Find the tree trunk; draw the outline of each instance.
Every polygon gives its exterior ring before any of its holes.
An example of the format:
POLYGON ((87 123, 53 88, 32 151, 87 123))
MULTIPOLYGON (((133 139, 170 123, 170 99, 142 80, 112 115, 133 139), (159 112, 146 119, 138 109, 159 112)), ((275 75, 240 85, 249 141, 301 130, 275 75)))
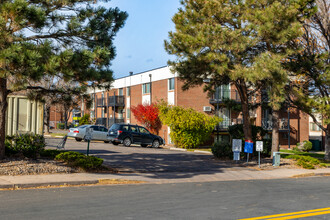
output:
POLYGON ((68 110, 64 109, 64 114, 65 126, 65 130, 67 130, 67 123, 68 119, 67 118, 67 111, 68 110))
POLYGON ((235 85, 240 97, 241 101, 242 110, 243 118, 243 130, 245 138, 245 140, 252 140, 252 129, 250 120, 249 109, 249 103, 248 90, 246 86, 244 81, 239 80, 235 82, 235 85))
POLYGON ((279 111, 277 110, 273 110, 272 117, 272 143, 271 158, 273 158, 273 152, 278 152, 279 150, 279 111))
POLYGON ((325 134, 325 155, 324 159, 326 160, 330 160, 330 124, 328 124, 327 127, 327 132, 325 134))
POLYGON ((3 159, 5 156, 5 146, 6 128, 6 120, 7 102, 8 91, 7 88, 7 79, 3 78, 0 78, 0 159, 3 159))
POLYGON ((49 107, 46 103, 45 106, 45 110, 44 125, 44 133, 49 134, 50 132, 50 105, 49 107))
POLYGON ((241 105, 242 105, 243 122, 243 128, 245 139, 246 140, 252 140, 252 131, 250 119, 249 112, 248 103, 242 101, 241 105))

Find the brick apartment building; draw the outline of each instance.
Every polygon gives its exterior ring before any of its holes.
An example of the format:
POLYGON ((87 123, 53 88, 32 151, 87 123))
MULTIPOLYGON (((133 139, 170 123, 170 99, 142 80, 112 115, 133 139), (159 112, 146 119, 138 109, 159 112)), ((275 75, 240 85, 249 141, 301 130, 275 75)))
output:
MULTIPOLYGON (((156 102, 163 99, 170 104, 185 107, 190 107, 198 111, 210 115, 217 114, 224 119, 220 124, 220 135, 221 140, 230 140, 228 129, 229 125, 240 124, 243 122, 241 113, 235 112, 225 106, 224 101, 230 99, 234 100, 238 105, 240 102, 239 95, 233 85, 221 85, 211 99, 204 91, 202 86, 192 88, 187 91, 181 89, 183 82, 178 79, 178 75, 172 73, 168 66, 140 73, 121 78, 115 80, 110 91, 105 91, 97 89, 90 89, 89 93, 94 100, 91 110, 85 110, 85 113, 89 111, 96 124, 101 124, 108 127, 115 123, 124 122, 134 124, 138 124, 130 110, 130 106, 135 106, 139 104, 156 102), (216 112, 217 106, 220 111, 216 112)), ((282 148, 294 147, 299 142, 309 139, 309 118, 306 114, 294 109, 283 109, 280 115, 280 144, 282 148)), ((250 112, 252 120, 255 125, 260 126, 269 131, 268 137, 271 137, 272 122, 271 115, 271 109, 259 106, 256 110, 250 112)), ((167 126, 163 126, 159 133, 165 140, 167 144, 171 144, 169 136, 170 130, 167 126)), ((253 97, 251 101, 259 99, 257 97, 253 97)))

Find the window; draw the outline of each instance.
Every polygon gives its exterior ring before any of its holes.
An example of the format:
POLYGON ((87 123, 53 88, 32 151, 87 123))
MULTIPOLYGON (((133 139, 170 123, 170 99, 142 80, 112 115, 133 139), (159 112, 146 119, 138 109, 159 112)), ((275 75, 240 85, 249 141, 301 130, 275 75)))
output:
POLYGON ((139 127, 139 129, 140 133, 145 134, 149 134, 148 130, 142 127, 139 127))
POLYGON ((143 94, 147 94, 150 93, 150 83, 147 83, 143 84, 143 94))
POLYGON ((132 132, 136 132, 139 133, 138 128, 134 126, 132 126, 130 127, 132 132))
POLYGON ((122 125, 122 130, 124 131, 128 131, 129 129, 128 125, 124 125, 123 127, 122 125))
POLYGON ((129 87, 127 87, 126 91, 126 95, 129 96, 131 95, 131 88, 129 87))
POLYGON ((126 109, 127 111, 127 116, 126 114, 127 119, 130 119, 131 115, 131 113, 130 109, 126 109))
POLYGON ((28 122, 28 116, 27 112, 28 106, 28 100, 26 99, 18 99, 18 130, 21 131, 28 131, 28 126, 27 128, 28 122))
POLYGON ((123 96, 123 88, 120 88, 119 91, 119 96, 123 96))
POLYGON ((168 90, 174 90, 175 86, 175 80, 176 79, 172 78, 168 80, 168 90))
POLYGON ((313 122, 310 122, 310 131, 321 131, 321 129, 318 125, 313 122))
POLYGON ((100 126, 99 129, 99 131, 106 132, 108 131, 108 129, 102 126, 100 126))
POLYGON ((99 126, 91 126, 91 127, 93 130, 94 131, 99 131, 99 126))

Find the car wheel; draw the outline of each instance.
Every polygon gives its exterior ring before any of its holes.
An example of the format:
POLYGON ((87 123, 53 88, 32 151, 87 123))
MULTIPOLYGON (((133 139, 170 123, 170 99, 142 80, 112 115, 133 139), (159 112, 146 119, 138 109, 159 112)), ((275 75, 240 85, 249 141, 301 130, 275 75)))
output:
POLYGON ((159 148, 160 146, 160 144, 159 139, 158 141, 157 139, 153 141, 152 146, 154 148, 159 148))
POLYGON ((104 141, 104 143, 109 143, 111 141, 104 141))
POLYGON ((83 140, 80 138, 76 138, 74 139, 78 142, 81 142, 83 140))
POLYGON ((86 142, 88 142, 88 139, 87 141, 86 136, 84 136, 83 140, 86 142))
POLYGON ((126 137, 123 141, 123 143, 125 147, 129 147, 131 144, 131 139, 127 137, 127 139, 126 137))
POLYGON ((112 144, 114 145, 118 145, 120 143, 116 142, 113 141, 112 144))
POLYGON ((149 145, 145 144, 141 144, 141 147, 147 147, 149 145))

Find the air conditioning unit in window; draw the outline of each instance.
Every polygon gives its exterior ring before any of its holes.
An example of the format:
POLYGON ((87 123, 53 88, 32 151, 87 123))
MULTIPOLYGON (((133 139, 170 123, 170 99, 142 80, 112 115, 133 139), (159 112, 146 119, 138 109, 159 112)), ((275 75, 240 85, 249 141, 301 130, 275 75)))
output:
POLYGON ((203 111, 206 112, 211 112, 212 110, 213 109, 209 106, 203 106, 203 111))

